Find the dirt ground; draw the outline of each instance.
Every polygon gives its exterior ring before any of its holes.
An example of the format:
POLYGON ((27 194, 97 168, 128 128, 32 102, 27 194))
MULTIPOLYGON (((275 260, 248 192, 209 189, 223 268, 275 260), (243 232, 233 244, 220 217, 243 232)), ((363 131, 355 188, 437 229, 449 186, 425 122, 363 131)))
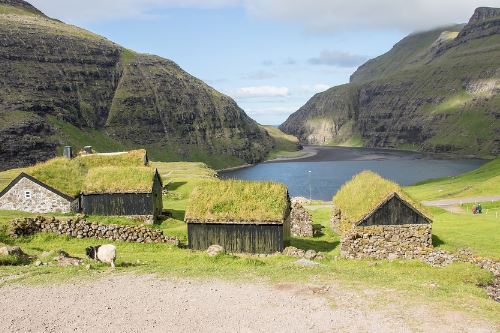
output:
POLYGON ((333 285, 323 286, 288 284, 271 285, 248 283, 234 283, 215 280, 209 281, 162 279, 151 276, 112 275, 99 280, 85 283, 36 286, 12 285, 0 287, 0 332, 171 332, 176 331, 199 332, 423 332, 496 332, 495 326, 489 322, 472 318, 464 313, 448 310, 434 305, 420 304, 406 300, 390 290, 346 290, 333 285))

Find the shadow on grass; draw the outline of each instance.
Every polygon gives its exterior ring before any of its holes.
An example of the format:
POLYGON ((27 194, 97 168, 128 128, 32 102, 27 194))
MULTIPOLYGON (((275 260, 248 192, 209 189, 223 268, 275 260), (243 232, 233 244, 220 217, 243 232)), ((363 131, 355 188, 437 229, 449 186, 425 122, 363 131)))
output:
POLYGON ((432 242, 433 246, 439 246, 445 244, 445 242, 440 239, 437 235, 432 235, 432 242))
POLYGON ((187 182, 183 182, 181 181, 179 182, 173 182, 169 184, 168 185, 168 190, 170 191, 174 191, 181 187, 182 186, 186 184, 187 184, 187 182))
POLYGON ((330 242, 322 240, 292 238, 290 241, 290 245, 307 251, 307 250, 311 249, 317 251, 325 252, 329 252, 335 249, 340 243, 339 241, 334 241, 330 242))

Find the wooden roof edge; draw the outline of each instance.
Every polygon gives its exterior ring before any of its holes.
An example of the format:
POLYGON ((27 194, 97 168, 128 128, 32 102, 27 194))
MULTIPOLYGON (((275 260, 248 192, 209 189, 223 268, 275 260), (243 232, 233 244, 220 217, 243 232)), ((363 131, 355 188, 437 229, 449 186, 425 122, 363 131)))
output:
POLYGON ((71 201, 75 200, 78 196, 71 196, 67 194, 62 192, 51 186, 46 184, 32 176, 24 172, 21 172, 18 176, 9 183, 9 185, 0 192, 0 198, 4 195, 21 180, 21 179, 26 178, 40 186, 60 196, 69 201, 71 201))
POLYGON ((364 216, 353 224, 356 226, 358 226, 375 213, 378 209, 389 201, 393 198, 396 197, 402 201, 404 203, 411 209, 430 223, 432 223, 432 219, 431 219, 425 214, 419 210, 410 202, 409 202, 403 198, 395 191, 391 193, 384 199, 384 200, 364 216))

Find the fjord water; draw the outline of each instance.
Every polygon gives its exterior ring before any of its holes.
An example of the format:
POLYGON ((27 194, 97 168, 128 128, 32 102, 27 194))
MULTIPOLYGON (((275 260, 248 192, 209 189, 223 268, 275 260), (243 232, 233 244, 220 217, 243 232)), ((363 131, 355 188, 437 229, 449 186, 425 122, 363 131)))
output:
POLYGON ((364 170, 371 170, 402 185, 410 185, 426 179, 457 175, 475 169, 486 161, 474 159, 441 159, 412 152, 396 151, 356 148, 322 147, 316 148, 319 153, 315 156, 296 160, 268 162, 242 169, 221 173, 219 177, 252 180, 267 180, 285 183, 288 187, 291 196, 302 196, 320 200, 330 200, 343 183, 350 179, 355 174, 364 170))

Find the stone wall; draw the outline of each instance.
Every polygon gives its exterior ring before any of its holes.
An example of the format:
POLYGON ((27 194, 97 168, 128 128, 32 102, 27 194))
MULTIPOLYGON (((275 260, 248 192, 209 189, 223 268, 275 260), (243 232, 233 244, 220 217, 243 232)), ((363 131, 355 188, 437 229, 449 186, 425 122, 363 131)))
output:
POLYGON ((314 230, 312 224, 312 219, 310 215, 304 208, 300 202, 292 201, 290 217, 291 231, 292 236, 299 237, 313 237, 314 230))
POLYGON ((33 235, 38 232, 47 232, 79 238, 88 238, 107 239, 113 241, 123 241, 141 243, 166 243, 178 245, 180 241, 174 237, 165 236, 161 230, 157 229, 152 229, 142 225, 137 226, 133 225, 128 225, 100 224, 83 220, 78 217, 74 219, 60 220, 53 217, 41 217, 18 219, 12 221, 11 236, 16 237, 33 235))
POLYGON ((432 228, 430 224, 406 224, 402 225, 384 225, 361 227, 355 227, 341 238, 341 256, 348 259, 363 258, 392 259, 401 258, 412 259, 424 255, 432 250, 432 228))
POLYGON ((13 210, 37 213, 49 213, 54 212, 67 213, 71 211, 71 202, 60 196, 26 178, 22 178, 19 182, 12 187, 9 191, 0 198, 0 209, 5 210, 13 210), (26 198, 26 191, 30 191, 30 197, 26 198))

